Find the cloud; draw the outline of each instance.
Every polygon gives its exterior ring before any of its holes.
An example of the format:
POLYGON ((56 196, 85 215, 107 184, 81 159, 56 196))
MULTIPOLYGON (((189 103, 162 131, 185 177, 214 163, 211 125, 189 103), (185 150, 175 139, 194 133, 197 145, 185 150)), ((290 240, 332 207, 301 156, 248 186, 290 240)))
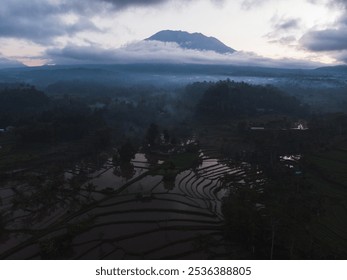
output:
POLYGON ((293 68, 313 68, 323 65, 304 61, 289 59, 275 60, 259 56, 253 53, 240 52, 236 52, 232 54, 220 54, 210 51, 201 51, 185 49, 180 48, 176 43, 166 43, 155 41, 143 41, 130 44, 125 47, 117 49, 106 49, 94 46, 85 47, 70 45, 61 49, 55 48, 49 49, 46 53, 48 59, 54 64, 111 64, 134 63, 181 63, 204 64, 228 64, 250 66, 276 67, 293 68))
POLYGON ((282 19, 278 22, 275 25, 276 30, 280 31, 283 30, 298 29, 300 26, 300 19, 295 18, 291 18, 289 19, 282 19))
POLYGON ((296 43, 297 39, 295 35, 294 35, 296 30, 300 29, 301 25, 301 20, 297 18, 285 18, 283 17, 279 18, 276 16, 274 16, 271 21, 272 21, 272 26, 273 30, 265 35, 264 37, 268 38, 270 43, 286 45, 291 45, 296 43))
MULTIPOLYGON (((154 6, 170 2, 173 2, 175 1, 171 0, 123 0, 102 0, 102 1, 113 4, 115 7, 121 9, 133 6, 142 6, 146 7, 150 6, 154 6)), ((226 0, 208 0, 211 2, 217 5, 218 6, 222 6, 225 1, 226 0)), ((192 2, 192 0, 181 0, 177 1, 174 2, 180 2, 184 3, 187 2, 192 2)), ((97 1, 99 0, 95 0, 93 1, 97 1)))
POLYGON ((337 60, 338 60, 342 62, 347 64, 347 50, 343 50, 343 51, 338 52, 335 56, 337 60))
POLYGON ((345 0, 329 0, 329 1, 331 4, 346 8, 347 6, 347 1, 345 0))
POLYGON ((112 10, 113 13, 124 9, 131 6, 138 6, 149 7, 170 1, 168 0, 148 0, 146 1, 136 0, 59 0, 2 0, 0 7, 0 16, 1 20, 0 29, 0 38, 14 38, 27 40, 44 45, 50 44, 53 39, 62 36, 73 36, 80 32, 87 31, 103 32, 89 19, 97 15, 109 14, 112 10), (74 19, 71 21, 65 19, 69 16, 74 19))
POLYGON ((318 30, 316 29, 312 29, 305 33, 301 38, 299 42, 303 48, 310 51, 319 52, 326 52, 333 56, 339 61, 346 63, 347 61, 347 8, 347 0, 329 0, 328 3, 330 5, 337 6, 341 9, 342 13, 339 19, 335 22, 333 26, 323 29, 318 30))
POLYGON ((327 5, 333 7, 333 6, 342 8, 347 7, 347 1, 345 0, 305 0, 308 2, 312 4, 319 5, 327 5))
MULTIPOLYGON (((1 0, 0 11, 1 24, 0 25, 0 38, 14 38, 27 40, 44 45, 49 44, 58 37, 65 36, 75 36, 78 32, 90 31, 103 32, 90 20, 94 16, 110 16, 110 14, 120 12, 127 8, 136 6, 141 7, 152 7, 175 1, 171 0, 78 0, 1 0), (73 21, 66 20, 67 15, 73 17, 73 21)), ((207 0, 220 5, 225 0, 207 0)), ((183 3, 192 2, 192 0, 178 0, 183 3)))
POLYGON ((253 8, 258 7, 265 3, 266 2, 268 2, 268 0, 243 0, 241 3, 241 7, 245 10, 249 10, 253 8))
POLYGON ((102 0, 102 1, 110 3, 114 5, 118 8, 123 8, 131 6, 151 6, 160 4, 170 1, 168 0, 145 0, 147 1, 139 0, 102 0))
POLYGON ((313 51, 336 51, 347 50, 347 28, 338 28, 336 29, 328 29, 316 31, 310 31, 303 36, 300 40, 300 43, 307 49, 313 51))
POLYGON ((66 1, 68 0, 61 0, 55 4, 55 2, 43 0, 33 0, 29 1, 23 0, 2 0, 0 8, 0 16, 1 20, 0 29, 0 37, 5 38, 16 38, 29 40, 33 42, 44 44, 56 37, 67 35, 73 35, 81 31, 90 30, 99 30, 87 17, 82 17, 77 15, 75 21, 70 23, 63 19, 68 14, 79 13, 84 13, 88 11, 87 7, 79 4, 76 0, 66 1))
POLYGON ((285 36, 283 37, 277 38, 267 41, 270 43, 275 44, 290 45, 296 42, 297 40, 295 36, 285 36))

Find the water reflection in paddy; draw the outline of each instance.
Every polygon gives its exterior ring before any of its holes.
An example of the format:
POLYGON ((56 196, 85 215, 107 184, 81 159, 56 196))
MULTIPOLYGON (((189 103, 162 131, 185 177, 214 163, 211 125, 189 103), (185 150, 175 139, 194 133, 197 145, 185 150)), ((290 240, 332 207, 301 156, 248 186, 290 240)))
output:
MULTIPOLYGON (((195 259, 222 258, 225 254, 225 245, 223 241, 223 217, 221 209, 221 199, 228 194, 228 189, 223 187, 223 175, 233 176, 236 182, 241 182, 246 175, 245 166, 241 165, 237 166, 201 154, 201 164, 193 169, 180 172, 173 181, 165 181, 161 175, 152 174, 148 172, 150 167, 160 164, 159 160, 148 160, 145 154, 138 153, 130 164, 123 169, 113 165, 111 159, 107 160, 102 167, 86 172, 82 168, 66 171, 65 177, 69 174, 75 174, 67 179, 71 179, 84 172, 88 179, 78 194, 91 198, 93 202, 83 207, 75 214, 67 208, 59 208, 39 222, 41 228, 51 228, 39 238, 35 237, 32 241, 7 256, 9 258, 42 258, 42 250, 48 255, 53 252, 46 252, 47 248, 42 245, 51 242, 53 247, 58 246, 57 239, 63 244, 68 243, 69 251, 63 258, 100 259, 125 258, 125 259, 138 258, 150 259, 155 258, 191 258, 195 259), (90 189, 91 183, 94 187, 90 189), (119 190, 117 194, 112 193, 119 190)), ((10 248, 29 237, 23 236, 19 238, 9 238, 2 250, 10 248)))

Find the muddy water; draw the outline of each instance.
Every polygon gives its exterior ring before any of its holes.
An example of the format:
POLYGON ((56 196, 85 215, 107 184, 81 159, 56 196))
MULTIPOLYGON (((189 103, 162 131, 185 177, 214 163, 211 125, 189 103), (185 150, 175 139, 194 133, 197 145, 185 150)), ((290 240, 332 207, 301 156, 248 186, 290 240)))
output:
MULTIPOLYGON (((12 220, 12 228, 23 229, 46 229, 32 233, 24 231, 8 234, 0 247, 4 257, 11 259, 35 259, 45 257, 57 258, 88 259, 204 259, 214 258, 218 259, 226 256, 226 247, 223 238, 223 216, 221 210, 221 200, 228 192, 228 188, 222 188, 222 178, 227 174, 234 177, 235 181, 240 182, 246 175, 244 166, 232 166, 231 164, 203 156, 201 165, 193 170, 186 170, 177 175, 174 181, 165 182, 162 176, 154 176, 146 173, 151 165, 143 154, 137 154, 131 165, 127 167, 132 170, 115 170, 108 160, 102 169, 89 173, 89 182, 96 186, 92 190, 88 190, 86 185, 79 190, 79 195, 92 200, 88 205, 73 212, 66 206, 58 207, 35 225, 27 225, 19 217, 29 213, 22 213, 12 220), (122 190, 116 194, 110 191, 122 190), (119 189, 125 184, 126 188, 119 189)), ((7 197, 13 195, 10 189, 5 188, 1 190, 7 197)), ((67 171, 65 177, 73 176, 73 171, 67 171)))

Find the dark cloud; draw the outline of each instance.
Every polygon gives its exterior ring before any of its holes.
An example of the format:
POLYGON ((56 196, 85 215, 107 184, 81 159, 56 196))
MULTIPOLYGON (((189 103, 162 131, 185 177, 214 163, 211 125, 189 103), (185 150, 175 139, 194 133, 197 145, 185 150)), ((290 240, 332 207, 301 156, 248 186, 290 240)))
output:
POLYGON ((117 60, 121 58, 117 56, 116 50, 110 49, 110 50, 95 46, 83 46, 69 45, 61 49, 57 48, 51 48, 46 51, 46 55, 50 62, 56 64, 67 64, 104 63, 113 63, 117 62, 117 60))
POLYGON ((0 11, 0 38, 16 38, 29 40, 37 43, 44 44, 48 43, 53 39, 59 36, 72 36, 81 31, 100 31, 92 22, 90 19, 93 15, 107 14, 110 10, 115 11, 124 9, 131 6, 153 6, 170 0, 148 0, 144 1, 138 0, 61 0, 54 1, 40 0, 1 0, 0 11), (74 15, 77 20, 73 23, 69 23, 64 20, 64 17, 70 14, 74 15))
POLYGON ((347 29, 338 29, 329 29, 317 31, 311 31, 305 34, 300 40, 301 44, 307 49, 314 51, 336 51, 347 50, 347 29))
MULTIPOLYGON (((335 26, 328 28, 320 30, 310 30, 304 34, 300 40, 301 45, 305 48, 311 51, 322 52, 330 52, 335 53, 347 50, 347 0, 330 0, 328 4, 340 7, 343 13, 341 17, 335 22, 335 26)), ((335 57, 340 57, 337 53, 335 57)))
POLYGON ((347 51, 342 51, 344 52, 340 52, 336 57, 338 60, 347 64, 347 51))
POLYGON ((68 23, 61 17, 67 14, 76 12, 80 13, 87 12, 88 8, 81 8, 81 5, 75 0, 68 1, 62 0, 58 5, 48 1, 42 0, 33 0, 29 1, 21 0, 2 0, 0 8, 0 16, 1 20, 0 29, 0 37, 5 38, 15 38, 24 39, 43 44, 58 36, 69 35, 73 35, 81 31, 90 30, 98 30, 96 26, 86 17, 77 17, 77 20, 73 23, 68 23))

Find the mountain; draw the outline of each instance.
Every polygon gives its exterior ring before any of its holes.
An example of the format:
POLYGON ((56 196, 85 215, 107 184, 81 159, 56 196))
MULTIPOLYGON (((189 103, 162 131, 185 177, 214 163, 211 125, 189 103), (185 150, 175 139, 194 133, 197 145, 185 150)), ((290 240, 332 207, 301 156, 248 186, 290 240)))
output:
POLYGON ((317 72, 324 73, 328 75, 329 74, 337 74, 346 75, 347 73, 347 66, 345 65, 336 65, 338 66, 321 67, 316 69, 315 71, 317 72))
POLYGON ((181 47, 187 49, 200 50, 200 51, 204 50, 213 51, 221 54, 232 53, 236 51, 229 47, 217 39, 213 37, 208 37, 200 33, 190 33, 183 31, 179 31, 165 30, 161 31, 146 39, 146 41, 153 41, 170 42, 177 43, 181 47))
POLYGON ((11 60, 4 57, 1 57, 0 55, 0 69, 12 68, 25 67, 25 65, 20 62, 19 62, 15 60, 11 60))

